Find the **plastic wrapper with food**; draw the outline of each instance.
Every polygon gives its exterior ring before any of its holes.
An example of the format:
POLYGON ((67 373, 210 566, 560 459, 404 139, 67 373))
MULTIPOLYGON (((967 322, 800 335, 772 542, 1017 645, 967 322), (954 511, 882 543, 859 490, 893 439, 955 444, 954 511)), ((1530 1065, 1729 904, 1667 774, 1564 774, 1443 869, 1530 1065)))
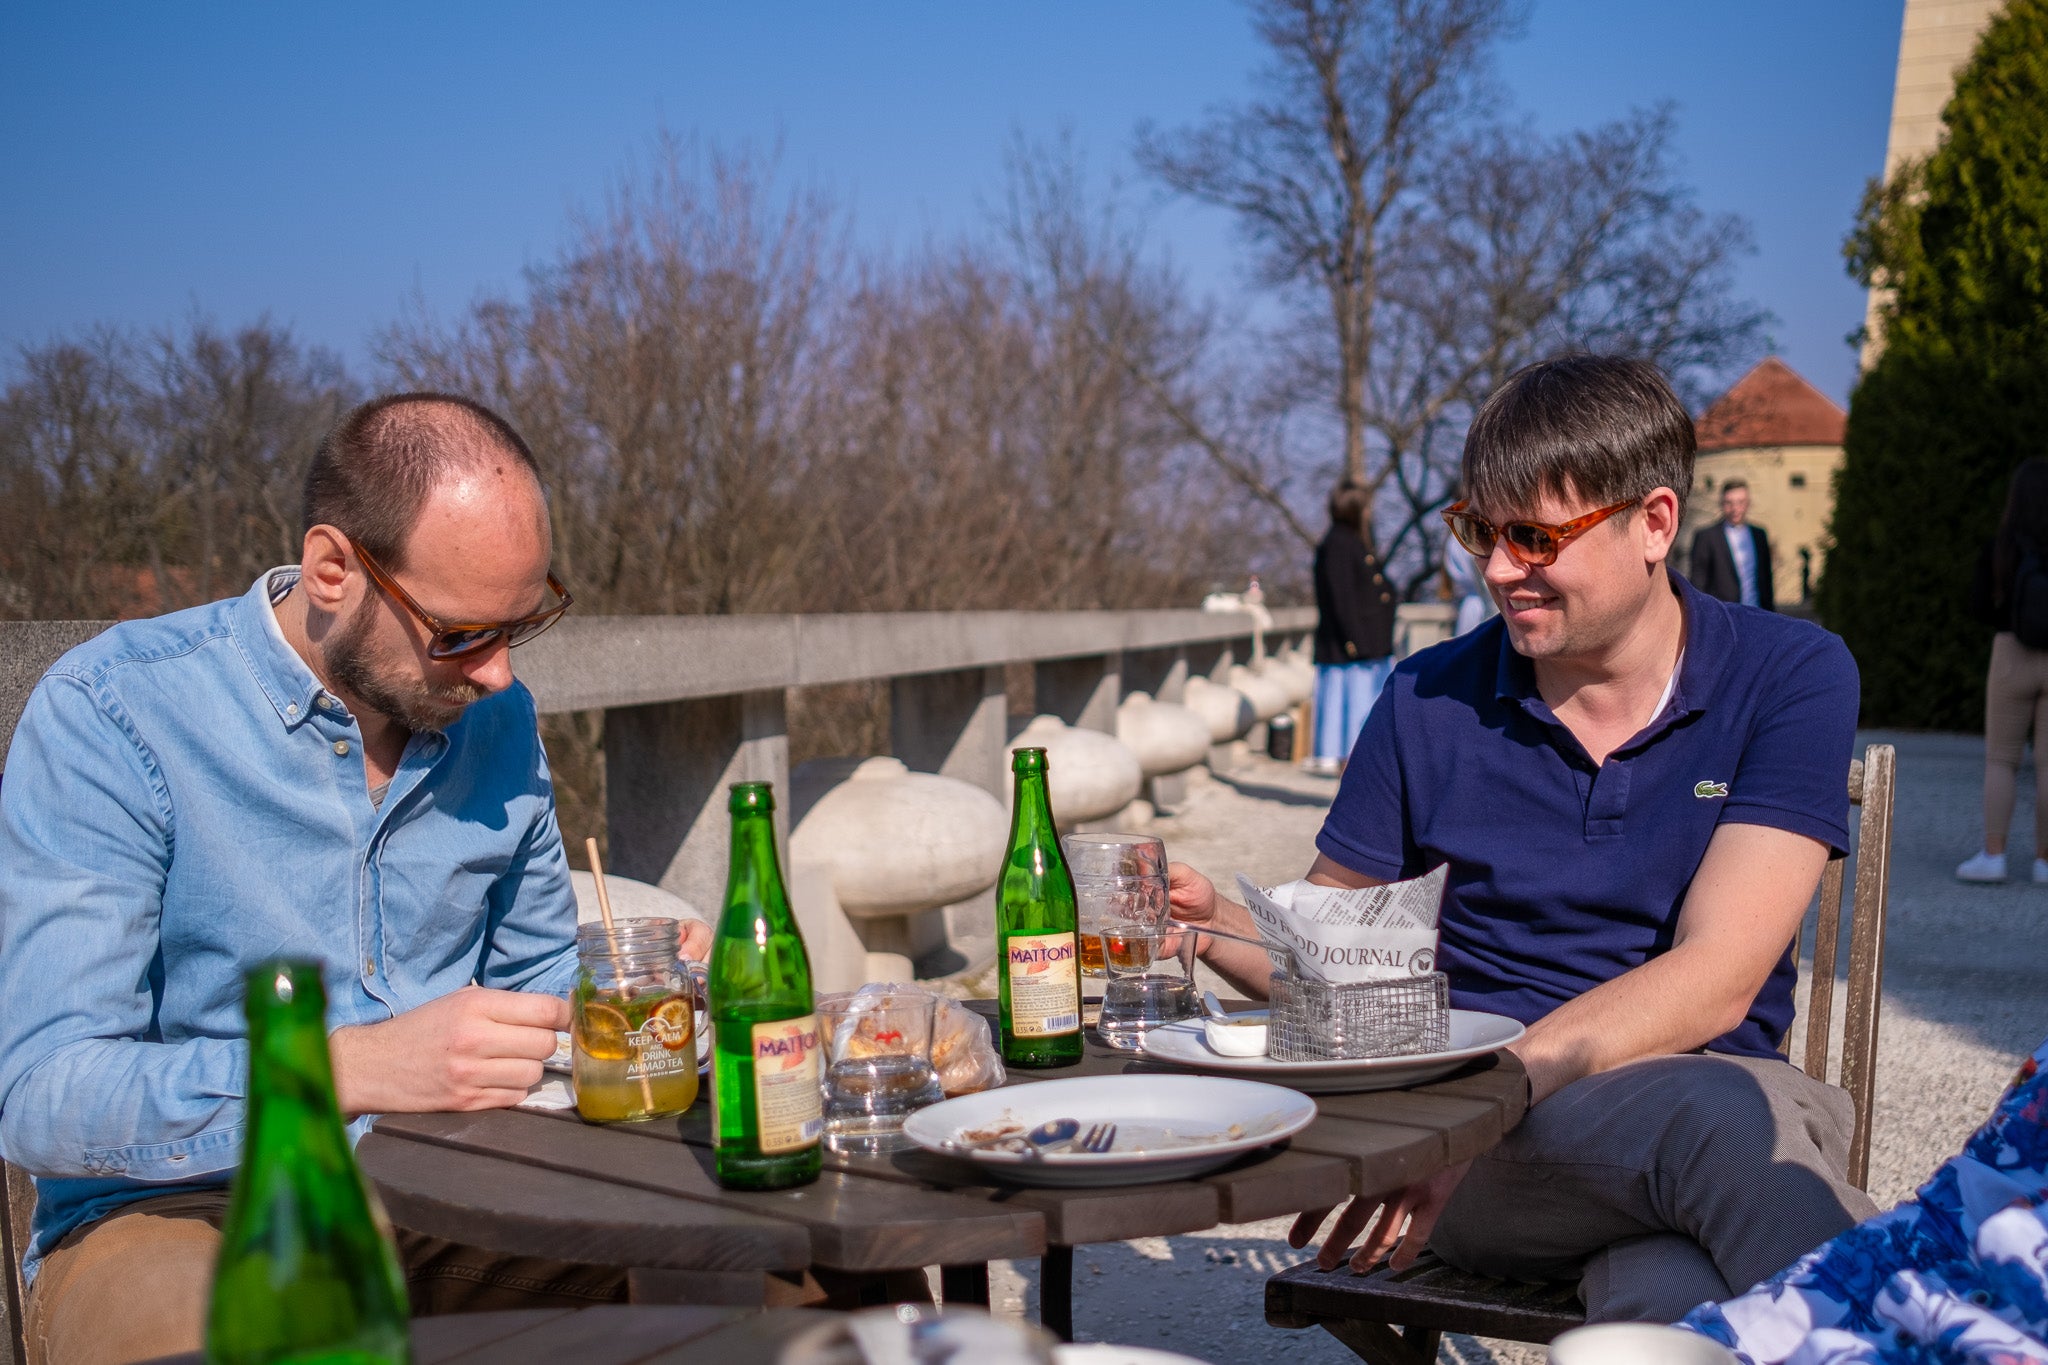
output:
MULTIPOLYGON (((987 1022, 958 1001, 911 983, 881 982, 861 986, 858 995, 927 995, 936 1001, 931 1061, 947 1098, 991 1089, 1004 1083, 1005 1072, 987 1022)), ((849 1019, 839 1027, 854 1034, 850 1038, 834 1038, 835 1047, 843 1045, 848 1056, 862 1056, 857 1022, 849 1019)))

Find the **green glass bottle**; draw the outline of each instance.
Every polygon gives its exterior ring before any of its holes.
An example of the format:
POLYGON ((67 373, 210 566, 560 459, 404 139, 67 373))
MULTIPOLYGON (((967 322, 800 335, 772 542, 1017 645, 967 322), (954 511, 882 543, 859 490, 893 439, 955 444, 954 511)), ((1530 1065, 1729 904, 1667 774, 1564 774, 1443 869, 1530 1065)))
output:
POLYGON ((778 869, 770 783, 737 783, 730 789, 731 847, 728 887, 712 950, 708 980, 709 1010, 714 1029, 715 1177, 722 1186, 741 1189, 777 1189, 814 1181, 821 1171, 823 1123, 819 1046, 809 960, 778 869))
POLYGON ((1005 1064, 1027 1068, 1059 1067, 1077 1063, 1083 1055, 1076 893, 1055 826, 1048 795, 1046 750, 1024 747, 1013 752, 1014 795, 1012 829, 997 888, 996 921, 998 957, 1004 968, 999 977, 1000 1046, 1005 1064))
POLYGON ((407 1292, 389 1231, 360 1174, 338 1109, 325 1027, 325 992, 316 963, 273 959, 252 969, 246 979, 250 1066, 243 1153, 225 1217, 208 1318, 205 1358, 214 1365, 409 1365, 407 1292))

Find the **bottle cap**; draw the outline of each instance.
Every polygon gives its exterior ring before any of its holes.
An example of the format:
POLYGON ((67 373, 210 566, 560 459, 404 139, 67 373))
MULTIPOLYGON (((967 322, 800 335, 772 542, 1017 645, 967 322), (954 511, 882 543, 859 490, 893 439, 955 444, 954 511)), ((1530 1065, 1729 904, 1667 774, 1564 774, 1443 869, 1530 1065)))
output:
POLYGON ((729 813, 736 815, 745 813, 772 812, 775 808, 771 782, 741 782, 732 784, 728 805, 729 813))
POLYGON ((1012 750, 1012 773, 1043 772, 1048 770, 1047 750, 1041 747, 1028 747, 1012 750))

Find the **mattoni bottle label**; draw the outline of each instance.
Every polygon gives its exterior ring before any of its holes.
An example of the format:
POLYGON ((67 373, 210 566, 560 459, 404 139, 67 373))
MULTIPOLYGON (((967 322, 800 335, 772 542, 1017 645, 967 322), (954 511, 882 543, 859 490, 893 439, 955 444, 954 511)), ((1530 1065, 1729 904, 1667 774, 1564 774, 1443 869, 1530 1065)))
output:
POLYGON ((821 1062, 815 1015, 752 1025, 754 1089, 759 1128, 759 1148, 765 1155, 800 1150, 820 1142, 823 1130, 821 1062))
POLYGON ((1018 1037, 1051 1037, 1076 1033, 1081 1026, 1077 939, 1072 930, 1052 933, 1012 935, 1007 941, 1007 965, 1011 1002, 1011 1032, 1018 1037))

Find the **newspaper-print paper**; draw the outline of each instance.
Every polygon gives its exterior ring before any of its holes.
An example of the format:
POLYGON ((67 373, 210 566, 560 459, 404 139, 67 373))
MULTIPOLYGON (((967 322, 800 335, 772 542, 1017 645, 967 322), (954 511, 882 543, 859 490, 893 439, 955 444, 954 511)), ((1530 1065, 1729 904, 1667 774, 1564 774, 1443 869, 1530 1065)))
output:
POLYGON ((1266 890, 1239 873, 1238 881, 1248 907, 1270 949, 1293 954, 1301 976, 1332 983, 1386 980, 1425 974, 1435 969, 1438 921, 1448 870, 1447 864, 1419 878, 1367 888, 1330 888, 1299 881, 1266 890))

